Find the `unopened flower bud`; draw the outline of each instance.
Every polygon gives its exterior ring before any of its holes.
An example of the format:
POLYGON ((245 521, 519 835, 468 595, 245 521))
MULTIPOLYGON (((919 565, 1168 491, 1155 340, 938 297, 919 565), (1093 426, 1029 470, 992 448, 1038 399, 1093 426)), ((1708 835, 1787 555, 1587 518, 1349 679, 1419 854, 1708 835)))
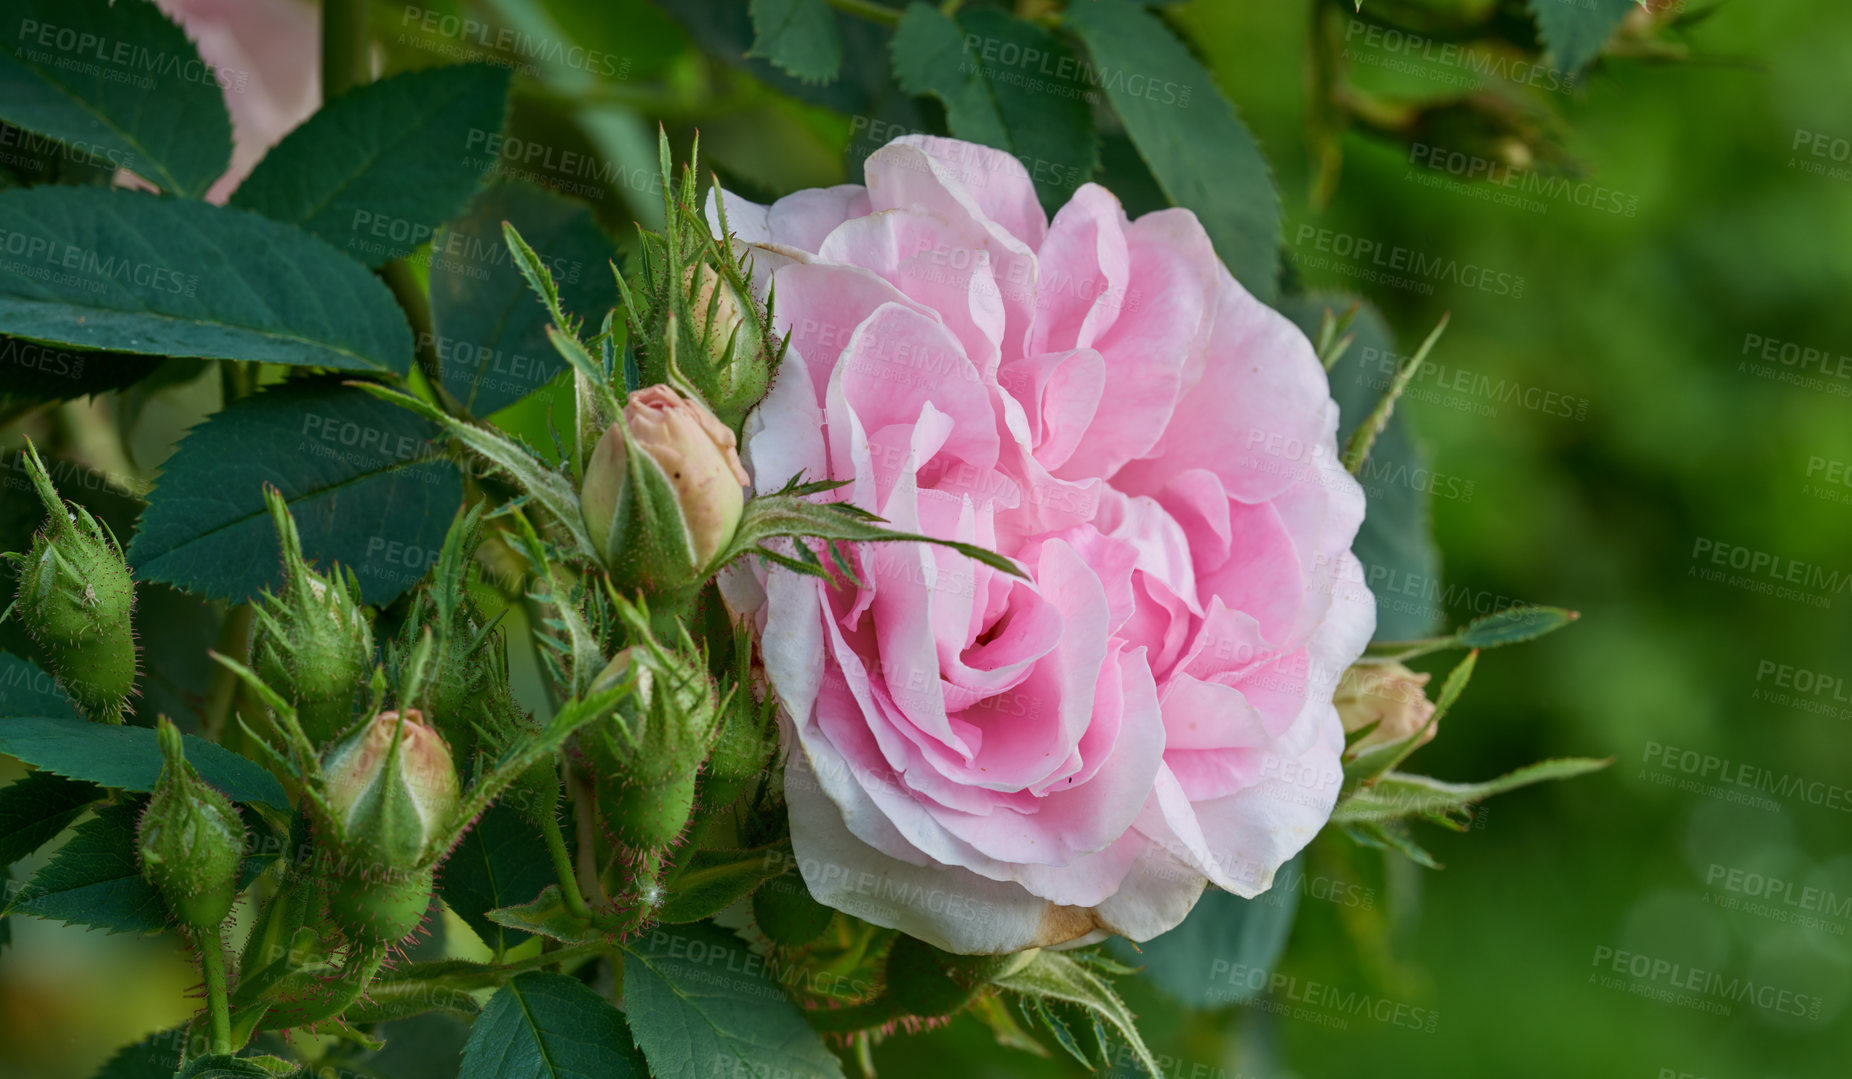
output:
POLYGON ((636 687, 611 718, 588 729, 580 742, 595 777, 600 812, 615 838, 637 851, 668 847, 679 837, 693 810, 698 773, 713 744, 720 716, 716 690, 701 657, 685 650, 667 651, 651 641, 621 651, 595 681, 594 688, 608 688, 632 676, 636 687))
MULTIPOLYGON (((1417 674, 1401 664, 1356 665, 1348 670, 1333 699, 1346 732, 1354 732, 1376 724, 1373 730, 1350 747, 1355 751, 1402 741, 1426 726, 1435 709, 1424 693, 1431 675, 1425 673, 1417 674)), ((1428 727, 1416 746, 1425 745, 1437 732, 1437 727, 1428 727)))
POLYGON ((132 579, 116 538, 82 506, 62 501, 30 441, 22 458, 49 516, 28 553, 8 555, 18 570, 19 585, 15 606, 31 635, 44 647, 52 667, 73 697, 95 719, 120 723, 136 678, 136 650, 131 621, 134 599, 132 579))
POLYGON ((355 695, 365 682, 373 660, 373 640, 352 574, 319 574, 304 561, 298 531, 281 495, 273 488, 266 488, 265 497, 280 540, 285 582, 280 596, 265 592, 258 608, 252 651, 254 669, 266 683, 294 705, 303 732, 318 746, 333 738, 353 721, 355 695))
POLYGON ((750 481, 739 460, 735 435, 698 401, 687 399, 669 386, 656 384, 631 394, 622 422, 610 425, 587 461, 580 502, 588 535, 608 569, 624 588, 669 593, 700 581, 713 567, 709 564, 733 537, 744 509, 744 488, 750 481))
POLYGON ((159 721, 158 740, 165 759, 163 769, 137 827, 137 848, 142 874, 157 889, 177 920, 195 930, 209 930, 219 925, 229 913, 237 892, 236 878, 245 843, 246 828, 229 797, 205 783, 185 757, 181 732, 163 716, 159 721))
POLYGON ((334 750, 324 765, 326 800, 335 816, 333 846, 339 859, 330 888, 330 914, 345 932, 361 940, 384 943, 403 939, 417 927, 429 903, 433 867, 445 852, 440 846, 459 804, 459 784, 448 747, 417 710, 383 712, 334 750))

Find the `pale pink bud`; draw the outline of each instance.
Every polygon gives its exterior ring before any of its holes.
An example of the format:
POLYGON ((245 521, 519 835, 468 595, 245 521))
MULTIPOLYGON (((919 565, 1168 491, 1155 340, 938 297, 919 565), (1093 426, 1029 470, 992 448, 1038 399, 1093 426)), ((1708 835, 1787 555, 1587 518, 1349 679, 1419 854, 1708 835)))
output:
MULTIPOLYGON (((1434 712, 1434 705, 1427 699, 1424 688, 1431 676, 1425 673, 1417 674, 1401 664, 1357 665, 1347 672, 1334 698, 1345 732, 1350 733, 1376 723, 1374 730, 1352 746, 1353 751, 1402 741, 1422 728, 1434 712)), ((1430 727, 1416 745, 1425 745, 1437 732, 1437 727, 1430 727)))

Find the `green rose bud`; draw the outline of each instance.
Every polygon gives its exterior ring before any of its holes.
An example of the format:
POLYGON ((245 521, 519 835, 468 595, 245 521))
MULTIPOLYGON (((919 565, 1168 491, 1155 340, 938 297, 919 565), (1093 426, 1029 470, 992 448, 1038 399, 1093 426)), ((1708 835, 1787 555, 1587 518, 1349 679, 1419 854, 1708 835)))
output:
POLYGON ((319 574, 304 561, 299 534, 280 492, 267 486, 264 495, 281 544, 285 582, 280 596, 265 592, 258 609, 252 649, 253 665, 259 677, 295 706, 303 732, 318 746, 332 739, 352 723, 356 692, 365 684, 374 657, 371 630, 361 606, 358 586, 351 573, 319 574))
POLYGON ((692 320, 710 367, 694 380, 702 392, 711 398, 721 414, 743 414, 765 396, 775 364, 773 346, 766 333, 764 317, 758 304, 712 267, 704 263, 697 268, 691 267, 683 278, 688 293, 692 320))
POLYGON ((698 773, 716 737, 720 714, 716 690, 703 658, 689 646, 670 653, 646 637, 643 643, 621 651, 594 682, 594 689, 609 687, 634 674, 637 687, 611 718, 588 729, 580 741, 595 778, 600 814, 616 839, 632 849, 649 850, 671 846, 680 836, 693 811, 698 773))
POLYGON ((631 394, 622 420, 609 426, 587 461, 581 495, 581 507, 588 535, 617 584, 627 592, 676 593, 696 584, 712 571, 712 561, 733 537, 744 509, 744 488, 750 481, 738 458, 736 436, 698 401, 686 398, 667 385, 655 385, 631 394))
POLYGON ((417 928, 429 903, 434 866, 446 852, 440 847, 459 805, 459 786, 452 758, 441 737, 416 710, 382 712, 330 754, 324 765, 326 802, 334 815, 332 845, 338 860, 332 869, 329 893, 331 917, 351 937, 374 944, 402 940, 417 928))
POLYGON ((137 828, 137 848, 142 875, 156 888, 177 920, 195 931, 210 931, 227 917, 237 893, 236 878, 245 843, 246 827, 230 799, 204 782, 184 756, 182 735, 164 716, 158 720, 158 740, 166 762, 137 828))
MULTIPOLYGON (((1402 741, 1426 726, 1435 709, 1424 693, 1431 675, 1418 674, 1399 664, 1355 665, 1347 671, 1333 699, 1346 733, 1354 732, 1376 724, 1373 730, 1350 747, 1351 752, 1402 741)), ((1424 745, 1435 736, 1438 727, 1429 727, 1416 746, 1424 745)))
POLYGON ((49 516, 28 553, 7 555, 18 571, 19 587, 14 605, 32 636, 45 648, 49 662, 70 693, 93 719, 121 723, 136 677, 136 650, 131 621, 134 599, 132 578, 114 536, 83 507, 62 501, 29 439, 24 454, 26 468, 49 516))

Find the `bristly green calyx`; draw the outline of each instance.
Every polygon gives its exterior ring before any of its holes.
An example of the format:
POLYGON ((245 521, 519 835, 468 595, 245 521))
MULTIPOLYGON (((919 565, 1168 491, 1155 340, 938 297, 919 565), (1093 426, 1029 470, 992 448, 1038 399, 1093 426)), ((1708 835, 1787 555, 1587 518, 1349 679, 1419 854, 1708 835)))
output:
POLYGON ((315 745, 328 743, 353 723, 355 696, 365 683, 373 661, 373 638, 353 572, 338 566, 326 574, 319 573, 304 560, 299 533, 282 495, 273 487, 266 487, 265 500, 279 539, 284 577, 281 595, 264 592, 257 608, 251 659, 258 676, 293 704, 304 732, 315 745))
POLYGON ((121 548, 112 533, 80 504, 66 502, 59 495, 29 438, 22 456, 32 482, 48 514, 28 553, 6 553, 17 569, 20 582, 15 600, 0 619, 16 611, 34 639, 45 649, 49 662, 72 696, 94 720, 121 723, 136 684, 137 654, 131 620, 134 604, 133 582, 121 548))

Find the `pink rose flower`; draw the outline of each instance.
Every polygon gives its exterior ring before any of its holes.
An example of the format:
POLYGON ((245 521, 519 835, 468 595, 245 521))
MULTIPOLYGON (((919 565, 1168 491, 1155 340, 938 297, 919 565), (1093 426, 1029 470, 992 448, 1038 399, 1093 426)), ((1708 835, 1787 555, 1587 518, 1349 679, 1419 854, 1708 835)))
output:
POLYGON ((1343 733, 1331 691, 1372 634, 1376 612, 1349 548, 1363 516, 1363 492, 1336 462, 1337 408, 1309 341, 1230 277, 1192 212, 1169 208, 1130 221, 1109 191, 1088 183, 1049 221, 1021 164, 1008 154, 954 140, 905 136, 867 159, 867 185, 800 191, 766 207, 723 196, 735 241, 751 246, 756 289, 775 289, 777 330, 792 342, 767 398, 746 421, 746 462, 760 490, 777 488, 795 475, 851 481, 836 493, 906 529, 988 546, 1014 559, 1030 579, 1014 579, 935 545, 869 544, 855 554, 865 589, 760 567, 722 577, 730 605, 752 616, 785 726, 785 780, 794 852, 818 901, 960 953, 994 953, 1122 935, 1144 941, 1181 922, 1208 883, 1251 897, 1326 823, 1340 785, 1343 733))

